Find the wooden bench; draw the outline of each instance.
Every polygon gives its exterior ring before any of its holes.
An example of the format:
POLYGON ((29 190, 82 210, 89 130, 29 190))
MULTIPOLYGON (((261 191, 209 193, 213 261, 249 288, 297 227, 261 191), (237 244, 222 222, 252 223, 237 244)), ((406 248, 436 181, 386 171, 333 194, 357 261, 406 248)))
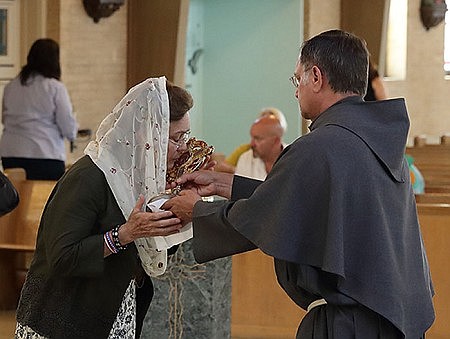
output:
POLYGON ((440 144, 426 144, 426 136, 417 136, 414 140, 414 147, 406 147, 406 153, 414 158, 414 165, 419 169, 425 180, 425 192, 436 193, 450 192, 450 135, 442 135, 440 144))
MULTIPOLYGON (((414 147, 418 147, 429 146, 428 139, 427 141, 428 138, 426 134, 422 134, 415 137, 414 138, 414 147)), ((450 145, 450 133, 444 133, 440 138, 440 145, 450 145)))
POLYGON ((426 336, 429 339, 448 338, 450 333, 450 271, 448 268, 448 263, 450 256, 450 204, 421 203, 417 203, 418 213, 422 233, 429 263, 435 291, 435 295, 433 299, 436 315, 436 319, 426 336))
MULTIPOLYGON (((17 179, 17 176, 8 175, 19 193, 20 202, 16 209, 6 216, 6 219, 0 218, 0 249, 5 249, 23 251, 34 251, 37 231, 42 212, 50 194, 57 181, 33 180, 17 179)), ((8 174, 8 169, 4 171, 8 174)))
POLYGON ((27 267, 27 262, 31 254, 35 248, 37 232, 41 215, 48 198, 57 181, 26 180, 24 169, 7 169, 5 172, 18 191, 20 200, 19 204, 16 209, 7 215, 0 218, 0 271, 2 279, 2 287, 0 290, 0 309, 14 309, 17 305, 18 296, 21 288, 27 267))
POLYGON ((306 312, 294 303, 287 295, 278 284, 275 272, 273 258, 257 250, 232 256, 232 294, 231 317, 231 337, 236 338, 294 338, 299 324, 306 312))
POLYGON ((450 193, 426 193, 424 194, 418 194, 415 196, 416 200, 416 203, 423 203, 434 204, 438 203, 439 204, 450 204, 450 193))

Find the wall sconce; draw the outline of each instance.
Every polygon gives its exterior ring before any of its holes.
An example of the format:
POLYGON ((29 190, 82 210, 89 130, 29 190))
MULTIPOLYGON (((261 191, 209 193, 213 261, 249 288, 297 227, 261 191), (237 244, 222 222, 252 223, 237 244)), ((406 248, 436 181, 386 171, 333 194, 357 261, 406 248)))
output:
POLYGON ((192 73, 195 74, 197 73, 198 69, 198 64, 200 56, 203 52, 203 49, 196 49, 198 50, 194 51, 193 55, 190 59, 189 58, 188 65, 190 68, 192 73))
POLYGON ((422 22, 426 29, 426 30, 437 25, 445 19, 445 14, 447 10, 447 6, 444 0, 421 0, 420 13, 422 22))
POLYGON ((83 0, 83 4, 86 11, 89 16, 92 17, 95 23, 98 23, 101 18, 109 17, 124 4, 125 0, 83 0))

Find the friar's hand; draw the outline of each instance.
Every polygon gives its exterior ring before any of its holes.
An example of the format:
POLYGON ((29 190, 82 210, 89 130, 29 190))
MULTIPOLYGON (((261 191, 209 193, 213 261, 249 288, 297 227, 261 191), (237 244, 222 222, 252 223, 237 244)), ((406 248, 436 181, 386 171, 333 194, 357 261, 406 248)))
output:
POLYGON ((201 167, 200 169, 207 170, 214 170, 215 166, 217 165, 217 161, 212 159, 210 155, 208 155, 204 163, 201 167))
MULTIPOLYGON (((210 155, 206 156, 205 160, 199 169, 200 170, 205 170, 214 171, 217 164, 217 161, 212 159, 210 155)), ((178 186, 178 183, 175 181, 171 182, 167 182, 166 185, 166 190, 169 190, 174 188, 178 186)))
POLYGON ((195 203, 201 200, 201 196, 197 194, 192 190, 182 190, 178 195, 166 201, 162 207, 162 209, 170 211, 181 220, 183 225, 184 225, 192 221, 193 210, 195 203))
POLYGON ((231 190, 233 178, 233 174, 229 173, 217 172, 205 170, 200 170, 195 172, 183 174, 180 178, 177 179, 175 185, 179 185, 185 189, 189 189, 198 195, 203 197, 207 196, 218 195, 228 198, 231 196, 231 190))

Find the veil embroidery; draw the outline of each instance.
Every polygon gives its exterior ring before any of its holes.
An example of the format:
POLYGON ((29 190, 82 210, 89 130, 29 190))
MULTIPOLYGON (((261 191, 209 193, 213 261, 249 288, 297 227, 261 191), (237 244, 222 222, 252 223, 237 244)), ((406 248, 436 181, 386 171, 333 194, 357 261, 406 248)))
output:
MULTIPOLYGON (((96 139, 90 142, 84 151, 103 172, 118 204, 125 218, 128 219, 140 194, 144 195, 146 203, 152 197, 164 191, 166 183, 166 167, 169 129, 169 101, 166 86, 166 77, 150 78, 131 88, 108 116, 101 123, 96 134, 96 139)), ((163 274, 167 266, 167 250, 157 250, 155 238, 149 237, 135 240, 142 264, 148 275, 155 276, 163 274)))

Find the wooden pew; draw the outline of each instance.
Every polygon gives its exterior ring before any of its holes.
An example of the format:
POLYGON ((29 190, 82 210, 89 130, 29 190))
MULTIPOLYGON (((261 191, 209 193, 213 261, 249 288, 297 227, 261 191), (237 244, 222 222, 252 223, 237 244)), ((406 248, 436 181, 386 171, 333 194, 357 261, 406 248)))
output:
MULTIPOLYGON (((1 283, 0 292, 0 309, 13 309, 17 302, 17 290, 15 282, 15 263, 16 257, 15 253, 8 250, 2 249, 2 245, 6 243, 12 243, 15 232, 11 231, 12 226, 11 221, 14 214, 17 213, 17 206, 16 209, 0 218, 0 278, 1 276, 0 285, 1 283)), ((13 169, 9 170, 4 170, 5 174, 10 180, 19 192, 19 184, 26 179, 25 171, 22 169, 13 169)), ((22 199, 19 193, 19 198, 22 199)))
MULTIPOLYGON (((12 231, 9 225, 11 224, 11 220, 14 219, 17 212, 17 206, 16 209, 0 218, 0 249, 3 243, 8 243, 13 242, 15 232, 12 231)), ((19 194, 19 198, 22 200, 19 189, 22 183, 26 178, 25 170, 20 168, 16 168, 12 169, 8 169, 4 171, 5 174, 9 179, 15 187, 19 194)), ((20 201, 19 204, 22 202, 20 201)))
POLYGON ((0 249, 5 249, 23 251, 34 251, 37 231, 42 212, 48 198, 57 181, 31 180, 23 180, 17 183, 13 182, 19 193, 20 202, 16 209, 8 215, 8 225, 1 225, 2 228, 0 242, 0 249))
POLYGON ((301 309, 291 300, 278 284, 274 268, 273 258, 268 256, 258 249, 250 252, 232 256, 232 294, 231 317, 231 337, 236 338, 256 338, 261 339, 266 338, 289 339, 294 338, 299 324, 306 312, 301 309))
POLYGON ((426 144, 426 136, 419 136, 414 139, 414 147, 406 147, 406 154, 411 155, 414 159, 414 165, 419 169, 423 176, 425 181, 425 192, 436 193, 450 192, 450 148, 449 135, 442 135, 440 144, 426 144))
POLYGON ((416 201, 416 203, 423 203, 434 204, 438 203, 445 204, 450 204, 450 193, 426 193, 424 194, 419 194, 415 195, 416 201))
POLYGON ((427 193, 450 193, 450 186, 436 186, 432 185, 425 189, 426 194, 427 193))
POLYGON ((9 214, 0 218, 0 271, 1 275, 0 302, 0 309, 15 309, 27 266, 26 261, 35 248, 36 237, 40 219, 47 200, 57 181, 25 180, 25 172, 21 169, 8 169, 4 171, 8 176, 18 191, 20 200, 19 204, 16 209, 9 214))
POLYGON ((450 256, 450 204, 418 203, 417 205, 420 224, 429 263, 435 291, 435 295, 433 299, 436 315, 436 319, 426 336, 429 339, 449 338, 450 334, 450 271, 448 268, 448 263, 450 256))

